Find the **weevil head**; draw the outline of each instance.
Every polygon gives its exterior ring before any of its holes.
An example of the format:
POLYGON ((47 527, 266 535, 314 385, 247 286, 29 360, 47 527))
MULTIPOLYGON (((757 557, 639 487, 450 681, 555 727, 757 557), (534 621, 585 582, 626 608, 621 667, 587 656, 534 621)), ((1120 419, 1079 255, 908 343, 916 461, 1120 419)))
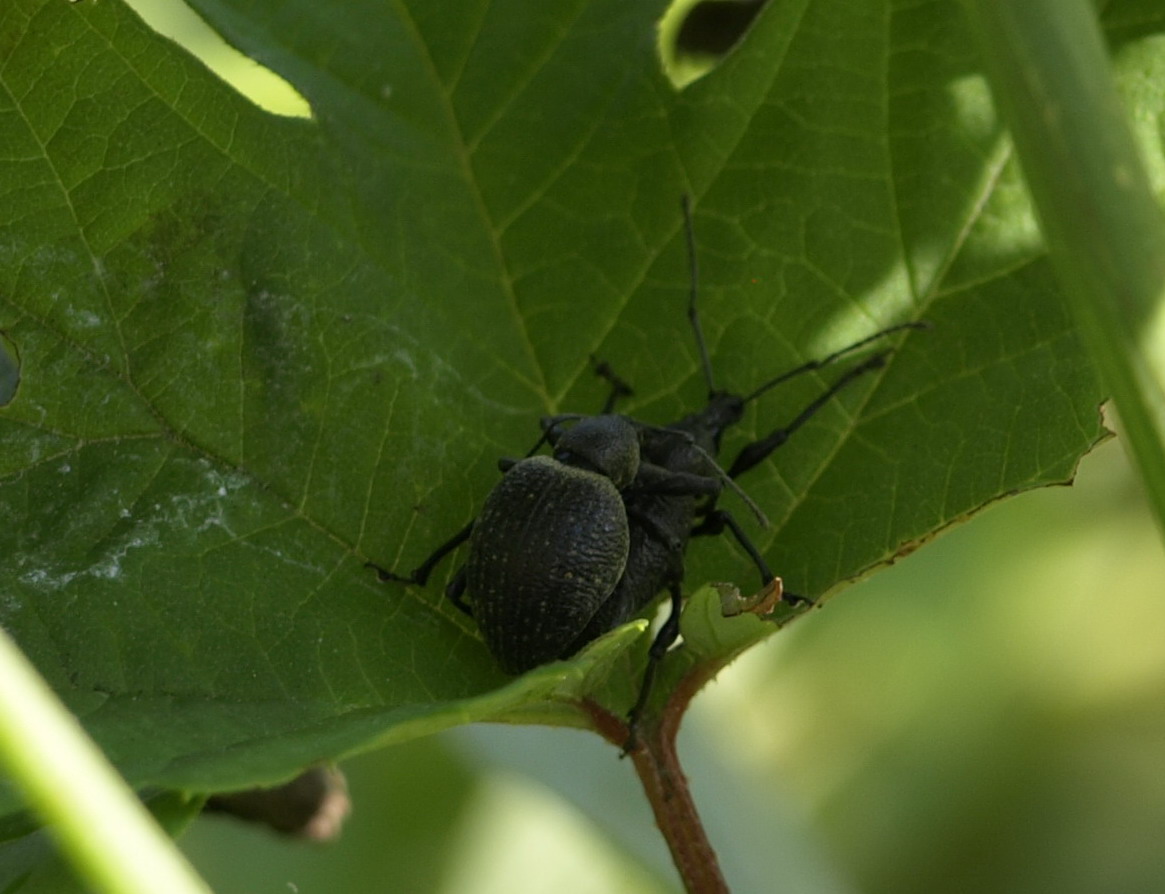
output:
POLYGON ((559 462, 599 473, 609 478, 619 490, 627 487, 634 479, 639 469, 640 455, 638 430, 624 417, 611 414, 583 418, 559 436, 555 445, 554 456, 559 462))

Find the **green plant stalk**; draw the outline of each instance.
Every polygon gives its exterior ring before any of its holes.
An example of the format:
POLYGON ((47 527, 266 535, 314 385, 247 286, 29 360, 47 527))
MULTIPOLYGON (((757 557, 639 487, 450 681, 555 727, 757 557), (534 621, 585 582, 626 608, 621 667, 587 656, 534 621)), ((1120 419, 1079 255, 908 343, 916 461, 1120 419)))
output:
POLYGON ((1161 529, 1165 534, 1165 221, 1153 195, 1111 75, 1108 57, 1092 5, 1086 0, 964 0, 1000 108, 1010 129, 1053 261, 1084 339, 1116 403, 1124 429, 1125 442, 1144 481, 1161 529))
POLYGON ((0 769, 22 789, 29 805, 42 817, 81 878, 85 879, 93 890, 118 894, 210 894, 208 889, 77 722, 51 691, 5 631, 0 628, 0 769))

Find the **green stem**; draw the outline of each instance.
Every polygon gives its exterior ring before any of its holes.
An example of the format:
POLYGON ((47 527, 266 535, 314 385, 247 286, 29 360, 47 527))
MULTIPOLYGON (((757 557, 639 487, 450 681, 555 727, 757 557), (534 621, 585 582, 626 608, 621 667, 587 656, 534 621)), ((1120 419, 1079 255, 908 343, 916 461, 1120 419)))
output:
POLYGON ((210 889, 202 882, 85 732, 45 683, 4 630, 0 628, 0 767, 22 790, 30 806, 40 815, 81 877, 96 891, 118 894, 210 894, 210 889))
POLYGON ((1111 76, 1106 51, 1093 8, 1087 0, 964 0, 1000 107, 1010 129, 1053 261, 1079 328, 1114 399, 1123 425, 1125 442, 1145 482, 1150 502, 1165 533, 1165 219, 1156 203, 1111 76))

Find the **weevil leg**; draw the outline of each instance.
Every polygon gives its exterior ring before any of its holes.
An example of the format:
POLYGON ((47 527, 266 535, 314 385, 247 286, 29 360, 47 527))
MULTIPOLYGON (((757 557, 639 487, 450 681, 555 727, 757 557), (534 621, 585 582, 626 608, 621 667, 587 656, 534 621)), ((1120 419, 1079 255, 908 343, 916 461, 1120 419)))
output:
POLYGON ((787 371, 769 380, 743 398, 744 403, 748 403, 774 387, 793 378, 822 368, 833 363, 839 359, 859 350, 876 341, 899 332, 910 330, 925 330, 933 327, 929 321, 913 321, 885 328, 836 351, 823 358, 811 360, 797 367, 787 371))
POLYGON ((811 607, 817 606, 817 604, 812 598, 782 590, 781 600, 794 607, 805 605, 811 607))
MULTIPOLYGON (((556 443, 559 432, 558 427, 562 422, 578 418, 574 416, 557 416, 553 417, 544 417, 539 421, 543 431, 541 436, 535 444, 524 456, 528 458, 534 455, 543 445, 548 443, 552 445, 556 443)), ((509 469, 502 468, 503 473, 509 469)))
POLYGON ((632 487, 636 492, 672 496, 715 496, 721 492, 722 484, 719 478, 692 473, 673 471, 642 460, 632 487))
MULTIPOLYGON (((553 416, 541 417, 540 422, 542 434, 536 443, 524 455, 524 459, 532 456, 545 444, 556 445, 559 435, 559 426, 565 422, 577 421, 586 417, 581 414, 561 414, 553 416)), ((510 459, 499 460, 499 468, 504 472, 517 461, 510 459)))
POLYGON ((683 605, 681 584, 677 581, 668 585, 671 596, 671 610, 668 617, 657 633, 649 649, 648 658, 637 699, 628 716, 628 736, 623 749, 624 754, 631 753, 637 746, 638 723, 649 699, 658 665, 678 638, 680 631, 680 621, 683 605))
POLYGON ((457 571, 445 589, 445 595, 456 607, 468 616, 473 617, 472 608, 462 599, 466 588, 467 575, 466 566, 462 565, 457 571))
POLYGON ((392 581, 423 586, 438 563, 467 540, 472 532, 476 519, 474 519, 447 541, 436 548, 432 554, 408 576, 399 575, 375 566, 381 581, 392 581))
MULTIPOLYGON (((701 523, 692 530, 692 536, 707 536, 721 534, 727 528, 750 557, 760 573, 762 587, 767 585, 774 579, 774 575, 761 554, 732 515, 727 510, 713 509, 706 513, 701 523)), ((813 604, 813 599, 784 591, 780 599, 791 605, 813 604)))
POLYGON ((595 374, 610 384, 611 390, 600 412, 603 415, 612 413, 618 401, 622 397, 631 396, 634 392, 630 385, 616 374, 607 361, 598 361, 592 354, 591 358, 595 374))
POLYGON ((890 352, 883 352, 873 356, 848 370, 841 376, 824 392, 812 401, 787 425, 775 430, 765 437, 746 445, 737 456, 728 470, 728 476, 735 478, 760 463, 827 404, 830 400, 851 383, 863 375, 884 366, 890 352))
POLYGON ((545 444, 556 445, 560 434, 559 426, 566 422, 575 422, 588 417, 581 414, 561 414, 553 416, 540 418, 540 425, 543 431, 542 435, 537 443, 524 455, 528 458, 545 444))
POLYGON ((761 577, 761 585, 764 586, 771 582, 775 577, 760 552, 751 541, 735 519, 727 510, 713 509, 706 514, 701 523, 692 530, 692 536, 709 536, 721 534, 727 528, 756 565, 761 577))

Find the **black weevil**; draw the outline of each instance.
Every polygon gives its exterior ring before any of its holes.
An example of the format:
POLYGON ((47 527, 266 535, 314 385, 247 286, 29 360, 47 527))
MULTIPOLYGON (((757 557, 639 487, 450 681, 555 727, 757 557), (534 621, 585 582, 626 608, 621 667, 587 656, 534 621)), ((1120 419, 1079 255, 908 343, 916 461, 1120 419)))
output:
MULTIPOLYGON (((600 415, 544 418, 542 437, 522 460, 501 459, 502 478, 487 498, 480 515, 443 544, 407 577, 378 569, 382 579, 424 585, 436 564, 468 539, 470 555, 446 587, 447 597, 475 619, 488 647, 504 671, 516 674, 573 654, 604 633, 636 617, 666 588, 671 598, 671 612, 652 642, 639 696, 630 714, 628 748, 633 747, 636 721, 648 698, 656 665, 678 637, 682 600, 683 558, 690 536, 720 534, 727 528, 751 558, 766 586, 775 576, 733 516, 716 503, 725 484, 743 495, 732 481, 765 459, 849 383, 886 363, 887 349, 848 369, 788 423, 744 447, 725 473, 714 461, 724 431, 741 420, 745 406, 785 380, 823 367, 892 333, 929 326, 916 321, 889 327, 827 356, 789 370, 743 396, 716 388, 697 310, 697 265, 690 207, 685 196, 683 208, 691 274, 688 312, 709 393, 706 407, 661 428, 612 412, 618 399, 631 391, 603 362, 595 371, 609 381, 612 390, 600 415), (551 456, 533 455, 546 442, 554 449, 551 456)), ((808 601, 787 592, 782 597, 792 603, 808 601)))

